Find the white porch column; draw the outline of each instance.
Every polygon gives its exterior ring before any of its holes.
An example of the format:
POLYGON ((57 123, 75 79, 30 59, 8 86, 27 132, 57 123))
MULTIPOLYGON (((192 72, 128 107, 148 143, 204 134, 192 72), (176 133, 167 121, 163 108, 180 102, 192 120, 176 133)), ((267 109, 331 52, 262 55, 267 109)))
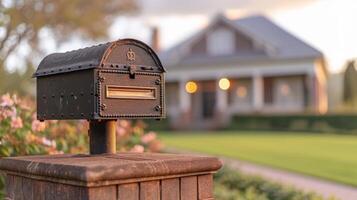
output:
POLYGON ((219 80, 218 78, 216 85, 216 98, 217 102, 216 103, 216 107, 217 111, 221 112, 225 112, 227 110, 228 104, 228 90, 224 90, 220 89, 219 84, 219 80))
POLYGON ((185 88, 186 82, 186 80, 180 80, 179 83, 179 105, 180 111, 181 113, 185 113, 185 112, 189 111, 189 110, 191 106, 190 94, 187 93, 185 88))
POLYGON ((254 110, 258 111, 262 109, 263 105, 263 100, 264 84, 262 75, 259 73, 257 72, 253 74, 253 106, 254 110))
POLYGON ((310 72, 307 76, 307 82, 308 92, 304 95, 308 95, 308 105, 307 109, 314 112, 318 111, 317 107, 318 102, 317 95, 317 89, 316 78, 315 74, 311 73, 310 72))

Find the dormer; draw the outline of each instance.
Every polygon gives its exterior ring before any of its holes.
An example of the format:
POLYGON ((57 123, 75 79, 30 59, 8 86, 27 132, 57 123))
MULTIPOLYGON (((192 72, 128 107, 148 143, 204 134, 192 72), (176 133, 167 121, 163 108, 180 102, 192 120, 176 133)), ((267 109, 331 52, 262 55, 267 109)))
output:
POLYGON ((190 55, 195 56, 199 56, 203 55, 210 56, 225 56, 252 53, 263 52, 262 48, 258 46, 256 41, 255 41, 249 36, 246 33, 242 32, 232 25, 225 17, 219 17, 199 34, 197 36, 192 42, 190 46, 190 55))
POLYGON ((209 32, 208 31, 206 42, 207 48, 206 50, 209 55, 214 55, 212 56, 221 55, 229 55, 233 54, 236 50, 236 38, 235 34, 232 30, 225 27, 220 27, 216 29, 209 32))

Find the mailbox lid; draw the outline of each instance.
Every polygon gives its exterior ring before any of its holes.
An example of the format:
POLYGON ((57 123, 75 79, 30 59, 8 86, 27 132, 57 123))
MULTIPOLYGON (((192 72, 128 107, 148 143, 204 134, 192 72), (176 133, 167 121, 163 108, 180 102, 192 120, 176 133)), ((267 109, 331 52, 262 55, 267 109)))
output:
POLYGON ((165 72, 165 71, 158 57, 155 53, 149 46, 142 42, 134 39, 123 39, 77 50, 70 51, 63 53, 56 53, 48 55, 42 60, 33 76, 35 77, 51 75, 96 68, 99 69, 116 69, 125 71, 129 71, 129 66, 135 65, 137 71, 150 72, 165 72))
POLYGON ((102 58, 104 54, 111 45, 111 43, 109 42, 105 44, 100 44, 98 45, 76 50, 66 52, 62 53, 54 53, 46 56, 40 63, 36 71, 33 75, 35 77, 45 76, 64 73, 69 72, 82 70, 95 68, 101 65, 102 58))
POLYGON ((99 100, 98 102, 99 116, 103 118, 157 118, 161 118, 165 117, 164 92, 164 75, 159 73, 135 72, 135 78, 131 78, 128 72, 113 70, 100 70, 98 73, 98 88, 99 100))

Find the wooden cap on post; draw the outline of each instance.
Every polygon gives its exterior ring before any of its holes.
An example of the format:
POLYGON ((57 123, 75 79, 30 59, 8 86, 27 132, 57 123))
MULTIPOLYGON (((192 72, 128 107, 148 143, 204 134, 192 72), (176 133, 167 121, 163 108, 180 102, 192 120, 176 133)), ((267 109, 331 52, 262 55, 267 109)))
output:
POLYGON ((35 156, 15 157, 3 158, 0 164, 0 169, 10 174, 24 175, 36 177, 37 179, 50 180, 62 183, 81 186, 98 186, 114 184, 121 182, 132 181, 139 178, 144 178, 148 180, 160 177, 199 173, 213 172, 219 169, 223 165, 216 157, 197 156, 173 154, 143 153, 121 153, 119 154, 104 154, 96 156, 94 155, 67 155, 35 156))

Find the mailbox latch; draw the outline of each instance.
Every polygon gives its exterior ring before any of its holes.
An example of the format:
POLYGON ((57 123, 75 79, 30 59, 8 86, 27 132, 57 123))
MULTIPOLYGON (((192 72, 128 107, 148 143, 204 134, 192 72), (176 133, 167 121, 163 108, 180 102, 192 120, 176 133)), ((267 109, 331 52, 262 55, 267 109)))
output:
POLYGON ((131 79, 135 79, 136 66, 134 65, 130 65, 129 68, 129 75, 131 79))

